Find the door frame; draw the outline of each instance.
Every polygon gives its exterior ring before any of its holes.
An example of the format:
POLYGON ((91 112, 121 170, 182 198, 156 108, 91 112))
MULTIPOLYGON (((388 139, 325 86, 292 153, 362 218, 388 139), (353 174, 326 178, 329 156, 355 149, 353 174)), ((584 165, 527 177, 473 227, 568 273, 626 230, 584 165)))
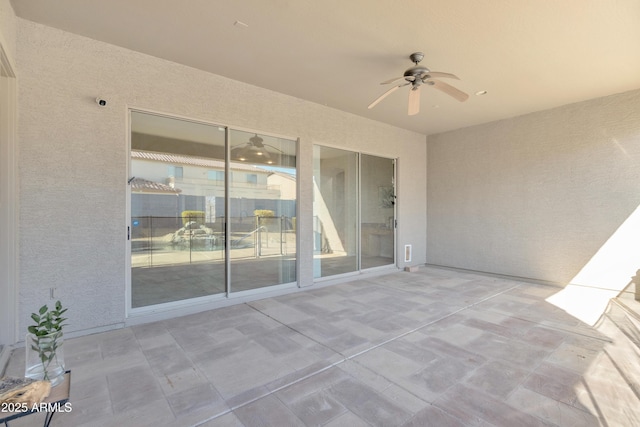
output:
MULTIPOLYGON (((10 60, 4 48, 4 43, 0 39, 0 346, 2 350, 18 342, 17 318, 18 306, 18 242, 17 238, 18 220, 18 194, 16 124, 17 97, 16 92, 16 76, 10 60)), ((8 353, 4 351, 0 351, 0 375, 4 365, 2 361, 4 355, 8 353)))

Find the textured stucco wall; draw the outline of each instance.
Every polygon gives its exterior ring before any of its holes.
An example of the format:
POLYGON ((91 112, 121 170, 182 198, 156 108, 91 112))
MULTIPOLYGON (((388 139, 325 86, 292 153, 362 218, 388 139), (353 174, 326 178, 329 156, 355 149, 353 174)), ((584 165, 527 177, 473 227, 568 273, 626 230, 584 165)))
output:
MULTIPOLYGON (((118 326, 125 320, 126 228, 127 132, 127 108, 134 107, 291 137, 299 137, 301 142, 299 185, 301 189, 299 226, 302 234, 312 231, 312 144, 326 144, 388 157, 398 157, 400 166, 398 171, 399 195, 408 195, 399 204, 398 246, 410 243, 414 246, 414 264, 426 262, 425 136, 180 65, 19 19, 17 55, 20 74, 19 99, 19 171, 21 212, 19 222, 20 260, 20 320, 22 329, 30 312, 49 299, 49 288, 55 288, 55 294, 69 305, 70 331, 89 330, 118 326), (102 109, 94 102, 96 95, 108 99, 108 105, 102 109)), ((300 277, 303 285, 312 284, 312 239, 301 238, 300 277)))
POLYGON ((606 241, 640 204, 640 91, 633 91, 428 137, 428 156, 427 263, 530 278, 565 284, 572 279, 606 241))

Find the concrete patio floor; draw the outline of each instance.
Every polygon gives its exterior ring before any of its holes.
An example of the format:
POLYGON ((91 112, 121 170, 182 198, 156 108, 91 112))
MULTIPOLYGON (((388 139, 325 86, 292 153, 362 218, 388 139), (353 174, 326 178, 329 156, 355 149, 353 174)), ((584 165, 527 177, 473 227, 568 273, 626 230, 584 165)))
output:
MULTIPOLYGON (((65 349, 67 367, 72 370, 71 398, 72 412, 56 414, 51 426, 274 426, 278 427, 299 426, 625 426, 640 425, 640 354, 636 319, 613 303, 595 327, 587 326, 544 300, 560 288, 424 266, 414 273, 402 272, 275 297, 184 317, 66 340, 65 349)), ((23 375, 24 349, 16 349, 9 363, 7 375, 23 375)), ((10 422, 13 427, 43 424, 40 413, 10 422)))

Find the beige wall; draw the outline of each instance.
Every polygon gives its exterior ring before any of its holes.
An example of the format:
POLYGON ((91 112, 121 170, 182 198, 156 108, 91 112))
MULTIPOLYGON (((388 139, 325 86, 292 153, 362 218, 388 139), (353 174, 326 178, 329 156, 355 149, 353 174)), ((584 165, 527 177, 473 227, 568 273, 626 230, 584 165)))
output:
MULTIPOLYGON (((24 329, 29 313, 49 300, 50 288, 55 288, 55 295, 69 305, 69 331, 87 331, 120 326, 125 320, 125 303, 127 199, 126 187, 128 154, 127 108, 134 107, 300 139, 300 216, 297 223, 302 233, 312 233, 312 144, 325 144, 399 159, 398 180, 399 186, 398 245, 414 244, 414 263, 426 262, 426 201, 424 160, 426 156, 425 136, 180 65, 23 20, 18 18, 17 59, 19 74, 19 199, 21 206, 19 222, 20 262, 20 327, 24 329), (100 107, 94 102, 97 95, 109 101, 106 107, 100 107)), ((301 261, 300 276, 302 285, 312 284, 312 239, 303 239, 299 253, 301 261)))
POLYGON ((428 137, 428 156, 427 263, 530 278, 567 284, 640 204, 640 90, 620 94, 428 137))

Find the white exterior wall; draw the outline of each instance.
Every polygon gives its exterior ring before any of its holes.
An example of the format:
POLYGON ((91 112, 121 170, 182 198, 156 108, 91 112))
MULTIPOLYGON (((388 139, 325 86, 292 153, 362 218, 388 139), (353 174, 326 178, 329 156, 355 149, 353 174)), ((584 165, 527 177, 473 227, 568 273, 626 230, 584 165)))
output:
POLYGON ((428 137, 428 206, 427 263, 543 280, 565 285, 583 268, 640 204, 640 91, 633 91, 428 137))
POLYGON ((413 265, 426 262, 426 200, 425 181, 426 136, 422 135, 177 64, 24 20, 18 19, 16 52, 19 77, 19 200, 21 207, 19 221, 19 328, 25 330, 29 314, 50 298, 50 289, 69 306, 69 331, 83 333, 122 326, 125 321, 125 281, 127 270, 126 252, 128 135, 127 112, 129 107, 149 110, 262 132, 300 139, 298 207, 300 212, 297 222, 301 235, 299 253, 301 286, 312 285, 312 239, 303 237, 312 230, 312 144, 319 143, 398 159, 398 247, 413 244, 413 265), (94 102, 97 95, 109 101, 106 107, 100 107, 94 102))

